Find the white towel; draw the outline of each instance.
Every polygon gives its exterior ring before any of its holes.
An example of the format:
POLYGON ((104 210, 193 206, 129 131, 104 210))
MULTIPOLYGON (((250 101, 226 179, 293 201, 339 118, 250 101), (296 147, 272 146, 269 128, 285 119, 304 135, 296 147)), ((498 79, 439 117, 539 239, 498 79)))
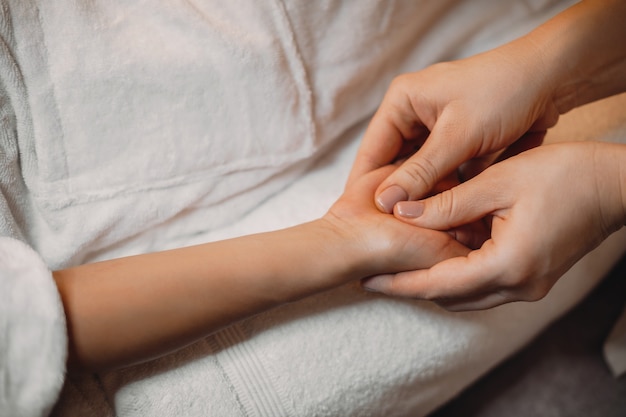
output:
MULTIPOLYGON (((33 199, 32 215, 28 220, 29 240, 52 268, 83 262, 89 256, 105 250, 150 229, 159 229, 159 240, 210 229, 229 222, 290 181, 305 168, 304 161, 318 148, 311 116, 311 96, 284 12, 278 7, 245 6, 231 2, 210 2, 204 5, 184 1, 132 2, 97 1, 79 4, 72 1, 42 2, 33 0, 8 2, 15 46, 11 52, 24 88, 28 113, 17 117, 22 127, 18 134, 23 161, 22 174, 33 199), (176 227, 159 227, 176 217, 176 227)), ((126 252, 150 250, 150 239, 144 241, 126 252)))
POLYGON ((36 253, 22 242, 12 238, 0 237, 0 416, 15 417, 45 415, 49 412, 63 385, 63 372, 67 355, 67 340, 65 332, 65 319, 59 297, 48 269, 36 253))

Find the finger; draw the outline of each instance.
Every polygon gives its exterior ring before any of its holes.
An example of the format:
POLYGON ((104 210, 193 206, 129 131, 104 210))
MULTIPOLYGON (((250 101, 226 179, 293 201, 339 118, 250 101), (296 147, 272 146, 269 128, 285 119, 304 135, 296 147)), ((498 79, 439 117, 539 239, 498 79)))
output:
POLYGON ((371 197, 377 187, 386 177, 392 173, 395 168, 393 165, 387 165, 370 172, 356 179, 351 183, 346 185, 345 194, 358 201, 362 202, 367 201, 368 205, 373 203, 371 197))
POLYGON ((517 300, 508 293, 501 291, 494 292, 490 292, 476 296, 456 299, 434 300, 434 302, 443 308, 449 311, 456 312, 484 310, 496 307, 517 300))
POLYGON ((393 162, 405 152, 407 141, 415 141, 415 147, 419 146, 428 135, 429 131, 415 112, 406 92, 404 77, 398 77, 392 84, 367 128, 357 154, 352 168, 348 178, 348 183, 352 182, 361 175, 393 162))
POLYGON ((369 172, 391 163, 402 147, 402 138, 399 132, 387 121, 377 113, 374 117, 365 133, 358 151, 347 181, 348 185, 352 184, 356 179, 369 172))
POLYGON ((471 252, 467 257, 458 257, 445 260, 426 270, 409 271, 392 274, 375 276, 362 281, 362 286, 369 291, 380 292, 391 296, 431 300, 463 299, 499 290, 500 278, 506 269, 501 268, 502 263, 490 247, 471 252))
POLYGON ((477 221, 499 210, 510 206, 508 194, 504 192, 500 184, 491 180, 495 176, 482 174, 469 181, 426 199, 418 201, 400 201, 395 206, 394 213, 397 218, 420 227, 439 230, 448 230, 477 221))
POLYGON ((376 193, 376 202, 381 211, 391 213, 395 204, 399 201, 408 200, 415 200, 424 196, 443 178, 452 172, 464 162, 477 155, 477 141, 472 138, 472 134, 468 132, 456 122, 448 120, 446 116, 442 115, 423 146, 414 155, 409 158, 380 185, 376 193))
MULTIPOLYGON (((505 291, 490 291, 476 296, 464 296, 456 298, 443 298, 427 300, 434 302, 441 307, 448 311, 455 312, 460 312, 484 310, 496 307, 500 305, 519 300, 514 297, 505 291)), ((371 278, 362 281, 362 287, 368 291, 382 293, 386 295, 404 298, 421 299, 426 299, 416 296, 408 291, 400 294, 396 292, 395 294, 388 290, 384 290, 380 291, 375 289, 378 284, 373 284, 374 278, 379 279, 387 279, 391 280, 395 277, 390 274, 371 278)))

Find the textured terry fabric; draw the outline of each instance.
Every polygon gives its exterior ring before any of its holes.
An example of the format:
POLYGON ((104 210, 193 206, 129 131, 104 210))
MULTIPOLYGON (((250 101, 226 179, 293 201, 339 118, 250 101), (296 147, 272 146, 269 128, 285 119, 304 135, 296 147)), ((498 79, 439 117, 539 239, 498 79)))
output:
MULTIPOLYGON (((24 181, 32 197, 32 217, 28 219, 29 240, 52 268, 78 263, 151 229, 161 239, 211 229, 232 220, 292 180, 321 143, 315 136, 311 115, 311 94, 285 15, 280 7, 264 7, 234 2, 144 2, 100 1, 76 3, 72 1, 38 2, 33 0, 9 2, 14 56, 23 93, 24 113, 18 116, 18 137, 24 181), (176 227, 163 225, 175 219, 176 227)), ((151 239, 141 239, 130 251, 150 251, 151 239)))
POLYGON ((63 384, 67 346, 65 331, 65 322, 62 306, 48 269, 37 254, 22 242, 12 238, 0 237, 0 416, 25 417, 44 415, 52 408, 63 384))

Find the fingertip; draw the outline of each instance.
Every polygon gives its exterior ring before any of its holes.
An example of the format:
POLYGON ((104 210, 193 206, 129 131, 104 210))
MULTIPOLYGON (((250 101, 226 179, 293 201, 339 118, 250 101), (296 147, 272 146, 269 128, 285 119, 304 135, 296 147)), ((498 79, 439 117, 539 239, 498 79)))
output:
POLYGON ((361 280, 361 285, 363 289, 370 292, 383 294, 394 297, 416 299, 429 299, 425 296, 429 280, 423 275, 428 270, 412 270, 390 274, 383 274, 374 276, 361 280))
POLYGON ((401 187, 397 185, 391 185, 385 189, 377 195, 375 201, 378 208, 382 211, 389 214, 393 213, 394 207, 398 202, 408 200, 408 193, 401 187))
POLYGON ((379 275, 371 277, 361 280, 361 285, 363 289, 369 292, 378 293, 383 293, 388 288, 391 281, 393 279, 391 275, 379 275))
POLYGON ((419 217, 423 214, 424 210, 424 203, 420 201, 399 201, 395 206, 394 213, 401 217, 410 219, 414 219, 419 217))

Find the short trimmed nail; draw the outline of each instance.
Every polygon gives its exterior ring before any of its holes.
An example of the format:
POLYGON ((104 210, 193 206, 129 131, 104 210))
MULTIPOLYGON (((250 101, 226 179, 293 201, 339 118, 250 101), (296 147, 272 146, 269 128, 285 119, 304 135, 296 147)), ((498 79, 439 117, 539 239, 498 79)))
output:
POLYGON ((405 201, 399 202, 396 206, 396 210, 398 215, 402 217, 411 218, 416 218, 422 215, 424 210, 424 203, 417 201, 405 201))
POLYGON ((382 291, 385 287, 389 278, 388 276, 382 275, 375 276, 362 280, 361 283, 364 290, 371 292, 375 292, 377 293, 382 291))
POLYGON ((400 186, 396 185, 392 185, 384 190, 376 199, 377 204, 384 212, 388 213, 392 213, 394 208, 395 204, 401 201, 407 200, 408 195, 400 186))

